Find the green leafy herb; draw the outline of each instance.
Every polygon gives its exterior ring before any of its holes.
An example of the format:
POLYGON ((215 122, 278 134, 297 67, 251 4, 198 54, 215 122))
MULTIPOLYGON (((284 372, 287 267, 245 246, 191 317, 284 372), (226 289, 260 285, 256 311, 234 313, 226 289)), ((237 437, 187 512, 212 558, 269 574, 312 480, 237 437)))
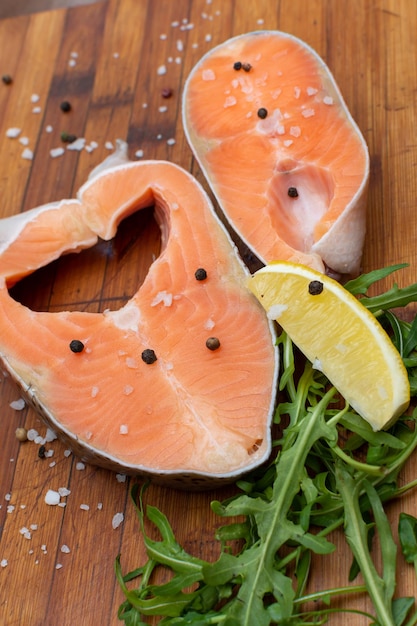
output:
MULTIPOLYGON (((141 567, 123 576, 120 555, 115 562, 116 578, 126 598, 117 615, 128 626, 142 625, 147 616, 159 616, 161 625, 198 625, 251 626, 323 624, 333 612, 344 610, 332 605, 333 599, 355 593, 368 593, 375 613, 367 614, 344 608, 379 626, 410 626, 417 623, 417 612, 411 615, 415 598, 394 598, 397 548, 384 508, 385 503, 417 485, 417 480, 401 487, 397 483, 398 475, 417 446, 417 409, 402 417, 388 432, 376 432, 347 405, 325 377, 307 361, 299 365, 291 340, 283 332, 278 339, 282 362, 280 390, 284 399, 277 408, 275 422, 281 426, 281 436, 275 443, 276 457, 267 469, 257 470, 236 483, 236 495, 224 502, 214 501, 211 509, 226 521, 215 533, 221 547, 220 557, 213 563, 191 556, 178 543, 166 516, 153 506, 145 505, 146 487, 133 486, 131 494, 149 560, 141 567), (352 553, 351 582, 360 571, 365 583, 307 593, 313 554, 327 555, 336 549, 328 537, 336 529, 343 530, 352 553), (160 566, 171 571, 171 578, 163 584, 153 584, 154 574, 160 566), (159 530, 160 540, 151 539, 144 528, 147 519, 159 530), (376 567, 373 543, 379 537, 381 571, 376 567), (139 581, 132 590, 127 584, 134 580, 139 581), (240 546, 232 551, 230 541, 240 546)), ((417 284, 400 290, 396 285, 384 294, 372 297, 365 296, 370 285, 404 266, 398 265, 364 275, 346 285, 386 326, 406 365, 413 395, 417 395, 417 322, 403 323, 391 309, 417 301, 417 284)), ((417 520, 404 512, 399 519, 399 538, 405 559, 417 568, 417 520)))

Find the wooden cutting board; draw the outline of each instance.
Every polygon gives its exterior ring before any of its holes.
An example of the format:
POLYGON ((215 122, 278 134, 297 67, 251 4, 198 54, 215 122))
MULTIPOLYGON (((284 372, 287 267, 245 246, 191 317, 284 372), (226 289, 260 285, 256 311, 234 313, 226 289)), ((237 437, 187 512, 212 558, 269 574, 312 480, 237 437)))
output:
MULTIPOLYGON (((368 209, 368 231, 363 261, 365 270, 401 262, 410 264, 396 279, 401 286, 415 281, 417 261, 417 144, 416 140, 417 114, 417 12, 413 0, 348 0, 295 0, 110 0, 96 4, 0 21, 0 75, 9 74, 14 82, 0 85, 0 218, 57 199, 72 196, 91 170, 111 151, 106 143, 121 138, 128 140, 131 158, 169 159, 193 172, 205 184, 183 135, 180 114, 181 89, 187 74, 203 53, 233 35, 264 28, 285 30, 308 42, 325 59, 368 143, 371 156, 371 178, 368 209), (86 138, 85 149, 53 157, 50 151, 62 146, 62 131, 86 138), (9 128, 21 128, 18 138, 6 137, 9 128), (63 113, 59 105, 65 100, 71 103, 71 112, 63 113), (162 89, 172 89, 172 97, 163 99, 162 89)), ((38 457, 39 443, 19 443, 14 435, 17 426, 36 429, 42 438, 47 431, 31 409, 15 410, 9 404, 20 396, 8 378, 2 376, 0 435, 4 451, 0 458, 0 562, 0 623, 6 626, 116 626, 117 610, 123 598, 114 580, 114 557, 121 551, 124 572, 144 563, 145 556, 135 514, 128 497, 132 481, 89 465, 82 469, 59 440, 46 444, 47 458, 38 457), (43 500, 48 489, 69 488, 65 507, 47 506, 43 500), (114 514, 124 513, 124 521, 116 530, 111 526, 114 514)), ((33 309, 57 311, 69 308, 92 311, 120 307, 138 288, 161 242, 151 211, 140 214, 120 229, 115 241, 74 257, 68 257, 21 283, 15 296, 33 309)), ((210 502, 233 494, 233 487, 196 494, 151 486, 146 499, 166 513, 185 549, 211 560, 219 553, 213 530, 221 523, 210 511, 210 502)), ((341 536, 335 536, 338 552, 315 568, 314 589, 346 584, 351 559, 341 536)), ((399 557, 399 595, 417 595, 414 570, 399 557)), ((410 495, 387 508, 394 527, 400 510, 416 515, 415 496, 410 495)), ((365 624, 364 618, 340 614, 330 619, 331 624, 365 624)), ((401 480, 408 481, 417 476, 417 457, 412 459, 401 480)), ((348 606, 371 610, 367 600, 358 596, 348 606)))

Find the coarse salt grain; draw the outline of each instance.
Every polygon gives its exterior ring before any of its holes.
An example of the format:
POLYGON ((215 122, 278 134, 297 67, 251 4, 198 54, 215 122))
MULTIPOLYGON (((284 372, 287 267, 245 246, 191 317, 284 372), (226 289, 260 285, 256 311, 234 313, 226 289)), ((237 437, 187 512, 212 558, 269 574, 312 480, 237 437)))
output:
POLYGON ((109 150, 114 150, 114 146, 112 142, 108 141, 106 141, 105 144, 105 148, 109 150))
POLYGON ((143 149, 140 149, 136 151, 135 154, 136 157, 139 158, 143 157, 144 153, 143 149))
POLYGON ((114 515, 112 519, 112 528, 115 529, 119 527, 122 523, 124 521, 124 517, 123 513, 119 512, 114 515))
POLYGON ((103 508, 103 503, 101 502, 100 501, 97 505, 97 510, 102 510, 103 508))
POLYGON ((85 470, 85 464, 82 462, 77 462, 76 465, 76 470, 81 471, 85 470))
POLYGON ((45 128, 45 132, 50 133, 54 132, 53 131, 53 129, 52 125, 47 125, 45 128))
POLYGON ((60 501, 60 496, 59 492, 52 490, 48 490, 46 494, 44 499, 46 504, 52 506, 56 506, 60 501))
POLYGON ((42 110, 40 106, 37 106, 32 108, 32 112, 36 114, 39 114, 41 111, 42 110))
POLYGON ((84 148, 86 143, 86 139, 84 138, 79 138, 67 145, 67 150, 74 151, 80 151, 84 148))
POLYGON ((211 330, 215 327, 215 323, 213 319, 210 318, 205 322, 204 327, 207 330, 211 330))
POLYGON ((333 103, 333 98, 329 96, 325 96, 323 99, 323 103, 327 105, 332 105, 333 103))
POLYGON ((168 107, 166 106, 160 106, 158 109, 158 111, 162 113, 167 111, 168 109, 168 107))
POLYGON ((8 564, 8 560, 4 558, 0 561, 0 567, 4 568, 7 567, 8 564))
POLYGON ((126 364, 128 368, 132 369, 136 369, 138 365, 136 359, 135 359, 131 357, 127 357, 126 360, 126 364))
POLYGON ((169 138, 166 143, 170 146, 175 145, 176 141, 174 138, 169 138))
POLYGON ((22 158, 26 160, 32 160, 34 155, 33 156, 33 151, 28 148, 25 148, 22 153, 22 158))
POLYGON ((45 441, 47 442, 51 442, 57 439, 57 436, 54 430, 47 428, 47 431, 45 437, 45 441))
POLYGON ((307 108, 302 111, 302 115, 304 118, 308 118, 314 116, 315 114, 315 110, 311 108, 307 108))
POLYGON ((64 456, 67 458, 72 454, 71 450, 66 449, 64 452, 64 456))
POLYGON ((91 397, 94 398, 96 397, 99 391, 99 387, 97 386, 93 386, 91 390, 91 397))
POLYGON ((211 69, 204 69, 202 73, 202 78, 204 81, 208 81, 215 80, 216 78, 216 76, 213 70, 211 69))
MULTIPOLYGON (((119 433, 123 435, 129 434, 128 433, 128 429, 127 425, 123 424, 119 426, 119 433)), ((130 395, 129 394, 125 394, 128 395, 130 395)), ((126 391, 124 392, 126 393, 126 391)))
POLYGON ((167 39, 167 35, 165 33, 161 33, 163 34, 160 34, 160 38, 161 40, 165 40, 167 39))
POLYGON ((22 398, 19 399, 14 401, 12 401, 9 406, 12 408, 12 409, 20 411, 20 410, 24 409, 26 404, 24 399, 22 398))
POLYGON ((32 94, 30 98, 31 102, 34 103, 38 102, 40 100, 40 96, 37 94, 32 94))
POLYGON ((125 474, 122 474, 118 473, 117 475, 116 473, 116 478, 117 482, 121 483, 125 483, 127 478, 125 474))
POLYGON ((23 145, 26 146, 29 144, 29 138, 25 136, 24 137, 20 137, 18 141, 23 145))
POLYGON ((60 569, 64 566, 60 563, 57 563, 55 567, 55 569, 59 570, 60 569))
POLYGON ((64 487, 60 487, 58 490, 58 494, 59 493, 61 497, 65 497, 69 495, 70 495, 71 491, 68 489, 64 487))
POLYGON ((61 547, 61 552, 66 554, 70 553, 71 550, 70 549, 66 544, 63 544, 61 547))
POLYGON ((13 505, 8 505, 6 510, 8 514, 12 513, 15 509, 15 506, 13 505))
POLYGON ((172 305, 173 298, 172 294, 167 292, 168 291, 163 290, 163 291, 158 292, 151 302, 151 306, 154 307, 161 303, 165 306, 168 307, 172 305))
POLYGON ((299 87, 294 87, 294 96, 297 100, 300 97, 301 91, 299 87))
POLYGON ((12 494, 9 493, 5 494, 4 498, 6 501, 10 501, 11 499, 11 495, 12 494))
POLYGON ((21 535, 25 538, 29 540, 31 539, 31 533, 28 528, 24 527, 22 527, 19 531, 21 535))
POLYGON ((237 104, 237 100, 236 97, 232 96, 228 96, 225 101, 223 107, 226 108, 233 106, 237 104))
POLYGON ((207 34, 205 37, 205 42, 211 42, 212 38, 212 35, 211 34, 207 34))
POLYGON ((35 429, 29 429, 27 432, 27 439, 30 441, 34 441, 39 434, 37 430, 35 429))
POLYGON ((301 131, 300 127, 296 126, 291 126, 290 129, 289 133, 294 137, 298 137, 301 135, 301 131))
POLYGON ((316 88, 312 87, 307 87, 306 91, 307 93, 307 95, 313 95, 317 94, 318 90, 316 88))
POLYGON ((7 128, 6 135, 9 138, 15 138, 19 136, 21 132, 21 129, 16 127, 12 127, 8 129, 7 128))
POLYGON ((88 511, 90 509, 89 505, 85 504, 81 504, 80 507, 81 511, 82 510, 88 511))
POLYGON ((62 147, 58 147, 50 150, 50 155, 52 158, 56 158, 63 155, 65 152, 64 148, 62 147))
POLYGON ((178 51, 181 52, 183 51, 184 47, 183 41, 181 40, 177 40, 176 45, 178 51))
POLYGON ((165 65, 162 65, 158 67, 157 71, 157 75, 162 75, 166 74, 167 70, 167 69, 165 65))

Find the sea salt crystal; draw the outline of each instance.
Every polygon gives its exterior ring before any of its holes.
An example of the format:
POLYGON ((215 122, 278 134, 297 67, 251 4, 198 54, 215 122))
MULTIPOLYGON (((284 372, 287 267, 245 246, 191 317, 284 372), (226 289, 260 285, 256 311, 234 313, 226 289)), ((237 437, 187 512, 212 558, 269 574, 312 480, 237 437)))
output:
POLYGON ((119 474, 121 473, 117 474, 116 473, 116 478, 117 482, 121 483, 125 483, 127 478, 125 474, 119 474))
POLYGON ((52 125, 47 125, 45 128, 45 132, 50 133, 54 132, 53 131, 53 129, 52 125))
POLYGON ((90 509, 89 505, 85 504, 81 504, 80 507, 81 511, 82 510, 88 511, 90 509))
POLYGON ((25 136, 24 137, 20 137, 18 141, 23 145, 26 146, 29 144, 29 138, 25 136))
POLYGON ((57 505, 60 501, 60 496, 59 492, 52 490, 48 490, 45 496, 45 503, 49 505, 53 506, 57 505))
POLYGON ((291 126, 290 129, 289 133, 294 137, 298 137, 301 135, 301 131, 300 127, 296 126, 291 126))
POLYGON ((307 87, 306 91, 307 93, 307 95, 311 96, 317 94, 318 90, 315 88, 311 87, 307 87))
POLYGON ((76 470, 81 471, 85 470, 85 464, 82 462, 77 462, 76 465, 76 470))
POLYGON ((50 155, 52 158, 56 158, 63 155, 65 152, 64 148, 62 147, 58 147, 50 150, 50 155))
POLYGON ((45 437, 45 442, 51 442, 57 439, 57 436, 54 430, 47 428, 47 431, 45 437))
POLYGON ((122 523, 124 521, 124 517, 123 513, 119 512, 114 515, 112 519, 112 528, 115 529, 119 527, 122 523))
POLYGON ((212 38, 212 35, 211 34, 207 34, 205 37, 205 42, 211 42, 212 38))
POLYGON ((225 101, 223 107, 226 108, 233 106, 237 104, 237 100, 236 97, 232 96, 228 96, 225 101))
POLYGON ((160 39, 162 40, 166 40, 167 38, 167 34, 163 33, 161 34, 160 35, 160 39))
POLYGON ((157 75, 165 75, 167 73, 167 69, 165 65, 160 65, 157 70, 157 75))
POLYGON ((183 51, 184 47, 183 41, 181 40, 177 40, 176 45, 178 51, 181 52, 183 51))
POLYGON ((175 145, 176 141, 174 138, 169 138, 166 143, 170 146, 175 145))
POLYGON ((0 561, 0 567, 4 568, 7 567, 8 564, 8 560, 4 558, 0 561))
POLYGON ((128 368, 132 369, 136 369, 138 365, 136 359, 135 359, 131 357, 127 357, 126 360, 126 364, 128 368))
POLYGON ((167 111, 168 109, 168 107, 166 106, 160 106, 158 109, 158 111, 162 113, 167 111))
POLYGON ((60 569, 64 566, 60 563, 57 563, 55 567, 55 569, 59 570, 60 569))
POLYGON ((34 103, 38 102, 40 100, 40 96, 37 94, 32 94, 30 98, 31 102, 34 103))
POLYGON ((12 513, 15 509, 15 506, 13 505, 8 505, 6 510, 8 514, 12 513))
POLYGON ((106 149, 110 150, 114 150, 114 146, 112 142, 110 141, 106 141, 105 144, 104 143, 106 149))
POLYGON ((71 450, 68 450, 68 449, 64 451, 64 455, 67 459, 71 454, 72 453, 71 450))
POLYGON ((274 320, 279 319, 279 318, 282 314, 284 312, 288 309, 288 305, 282 304, 277 304, 271 306, 267 313, 267 317, 272 320, 274 320))
POLYGON ((33 151, 28 148, 25 148, 22 153, 22 158, 26 160, 32 160, 34 155, 33 156, 33 151))
POLYGON ((23 534, 23 537, 29 540, 31 539, 31 533, 28 528, 24 527, 22 527, 19 531, 22 536, 23 534))
POLYGON ((6 135, 9 138, 17 138, 21 132, 21 129, 16 127, 12 127, 8 129, 7 128, 6 135))
POLYGON ((144 153, 143 149, 140 149, 135 152, 135 156, 138 158, 142 158, 144 154, 144 153))
POLYGON ((204 327, 207 330, 211 330, 214 328, 215 324, 214 320, 210 318, 205 322, 204 327))
POLYGON ((66 554, 70 553, 70 548, 65 544, 64 543, 61 547, 61 552, 66 554))
POLYGON ((4 498, 6 501, 10 501, 11 499, 11 495, 12 494, 9 493, 5 494, 4 498))
POLYGON ((103 503, 101 502, 100 501, 97 505, 97 510, 102 510, 103 508, 103 503))
POLYGON ((61 497, 65 497, 69 495, 70 495, 71 491, 68 489, 64 487, 60 487, 58 490, 58 494, 59 493, 61 497))
POLYGON ((41 111, 42 110, 40 106, 37 106, 32 108, 32 112, 35 114, 39 114, 41 111))
POLYGON ((29 429, 27 432, 27 439, 30 441, 34 441, 39 434, 37 430, 35 429, 29 429))
POLYGON ((86 143, 86 139, 84 138, 79 138, 67 145, 67 150, 76 151, 80 151, 84 148, 86 143))
MULTIPOLYGON (((123 424, 119 426, 119 433, 122 435, 127 435, 128 433, 128 429, 127 425, 123 424)), ((126 387, 125 389, 125 393, 126 393, 126 387)), ((130 394, 125 394, 127 395, 129 395, 130 394)))
POLYGON ((302 110, 302 115, 304 118, 308 118, 314 116, 315 114, 315 113, 314 109, 310 108, 309 108, 302 110))
POLYGON ((99 387, 97 386, 93 386, 91 390, 91 397, 94 398, 96 397, 99 391, 99 387))
POLYGON ((276 131, 278 135, 282 135, 285 134, 285 126, 281 124, 277 124, 276 129, 276 131))
POLYGON ((76 60, 74 59, 70 59, 68 62, 69 67, 75 67, 76 65, 76 60))
POLYGON ((150 306, 154 307, 161 303, 163 303, 164 306, 168 307, 172 305, 173 298, 172 294, 164 290, 157 293, 155 297, 153 299, 150 306))
POLYGON ((25 400, 22 398, 19 399, 11 402, 9 406, 13 409, 19 411, 25 408, 25 400))
POLYGON ((327 105, 332 105, 334 101, 333 102, 333 98, 329 96, 325 96, 323 99, 323 103, 327 105))
POLYGON ((204 69, 202 73, 202 78, 204 81, 208 81, 215 80, 216 78, 216 76, 213 70, 211 69, 204 69))

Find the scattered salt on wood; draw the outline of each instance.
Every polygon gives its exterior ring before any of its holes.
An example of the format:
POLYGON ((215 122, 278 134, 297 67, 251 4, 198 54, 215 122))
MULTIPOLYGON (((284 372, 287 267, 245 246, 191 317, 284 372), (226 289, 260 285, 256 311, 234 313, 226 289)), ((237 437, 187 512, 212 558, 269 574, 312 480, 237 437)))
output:
POLYGON ((119 512, 114 515, 112 519, 112 528, 115 529, 119 527, 122 523, 124 521, 124 517, 123 513, 119 512))
POLYGON ((89 505, 85 504, 81 504, 80 507, 81 511, 82 510, 88 511, 90 509, 89 505))
POLYGON ((24 399, 22 398, 19 399, 11 402, 9 406, 13 409, 19 411, 25 408, 26 404, 24 399))
POLYGON ((39 114, 41 111, 42 110, 40 106, 36 106, 38 107, 33 107, 32 109, 32 113, 37 114, 39 114))
POLYGON ((30 441, 35 441, 36 438, 39 434, 37 430, 35 429, 29 429, 27 432, 27 439, 30 441))
POLYGON ((166 106, 160 106, 158 109, 158 111, 162 113, 167 111, 168 109, 168 107, 166 106))
POLYGON ((145 152, 141 149, 140 149, 136 151, 135 154, 136 157, 139 158, 143 157, 144 153, 145 152))
POLYGON ((82 462, 77 462, 76 465, 76 470, 81 471, 85 470, 85 464, 82 462))
POLYGON ((45 132, 50 133, 54 132, 53 131, 53 129, 52 125, 47 125, 45 128, 45 132))
POLYGON ((40 100, 40 96, 37 94, 32 94, 30 98, 30 101, 33 103, 35 103, 39 101, 40 100))
POLYGON ((30 148, 25 148, 22 153, 22 158, 26 160, 32 160, 34 155, 32 150, 28 149, 30 148))
POLYGON ((167 70, 167 69, 165 65, 162 65, 158 67, 157 72, 158 75, 162 75, 166 74, 167 70))
POLYGON ((70 549, 66 544, 63 544, 61 547, 61 552, 66 554, 70 553, 71 550, 70 549))
POLYGON ((6 501, 10 501, 11 499, 11 493, 6 493, 8 494, 5 494, 4 498, 6 501))
POLYGON ((18 141, 23 145, 26 146, 29 144, 29 138, 25 136, 24 137, 20 137, 18 141))
POLYGON ((7 567, 8 564, 8 560, 4 558, 0 561, 0 567, 4 568, 7 567))
POLYGON ((127 478, 125 474, 119 474, 121 473, 117 474, 116 473, 116 478, 117 482, 121 483, 125 483, 127 478))
POLYGON ((12 127, 6 130, 6 136, 9 138, 16 138, 20 135, 21 131, 21 129, 16 127, 12 127))
POLYGON ((64 455, 67 459, 72 453, 71 450, 68 450, 68 449, 64 451, 64 455))
POLYGON ((59 570, 60 569, 64 566, 60 563, 57 563, 55 567, 55 569, 59 570))
POLYGON ((58 490, 58 494, 59 493, 61 497, 65 497, 69 495, 70 495, 71 491, 68 489, 64 487, 60 487, 58 490))
POLYGON ((174 145, 175 145, 176 141, 174 138, 169 138, 166 143, 171 146, 174 145))
POLYGON ((60 501, 60 496, 59 492, 52 490, 48 490, 45 496, 45 503, 52 506, 56 506, 60 501))
POLYGON ((64 148, 62 147, 58 147, 50 150, 50 155, 52 158, 56 158, 63 155, 65 152, 64 148))
POLYGON ((67 150, 74 151, 80 151, 84 148, 86 143, 86 139, 84 138, 78 138, 73 142, 68 144, 67 146, 67 150))

